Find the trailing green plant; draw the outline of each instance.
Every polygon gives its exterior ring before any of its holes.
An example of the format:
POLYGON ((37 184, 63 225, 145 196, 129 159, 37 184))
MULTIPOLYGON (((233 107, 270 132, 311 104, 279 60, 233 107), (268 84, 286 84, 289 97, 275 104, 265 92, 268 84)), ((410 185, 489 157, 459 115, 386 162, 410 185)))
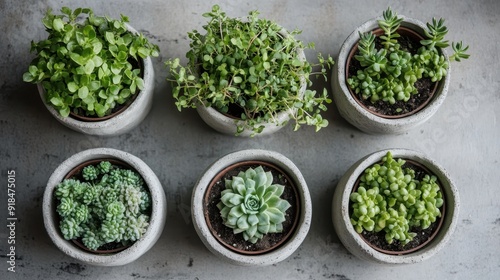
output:
POLYGON ((360 178, 358 189, 350 195, 352 212, 351 217, 351 222, 358 233, 365 231, 385 232, 385 240, 390 244, 396 239, 404 246, 417 235, 410 230, 418 228, 426 229, 441 216, 440 208, 443 204, 442 193, 434 175, 425 174, 421 180, 415 179, 415 171, 410 168, 402 168, 406 161, 402 159, 393 160, 392 155, 389 151, 380 164, 376 164, 366 169, 360 178))
POLYGON ((267 233, 277 233, 282 232, 283 228, 282 224, 285 220, 285 213, 287 209, 291 207, 288 201, 280 198, 284 190, 284 186, 279 184, 272 184, 273 178, 271 172, 265 172, 261 165, 256 168, 250 168, 244 172, 240 172, 237 176, 233 176, 231 180, 226 180, 225 185, 226 189, 221 192, 221 200, 217 205, 224 223, 228 227, 233 229, 234 234, 242 233, 245 240, 250 242, 255 243, 267 233))
POLYGON ((58 202, 56 210, 60 218, 60 229, 63 236, 66 240, 79 239, 89 250, 96 250, 107 243, 120 243, 126 245, 139 239, 146 231, 149 224, 149 217, 151 210, 151 198, 142 178, 139 174, 134 171, 114 165, 107 161, 102 161, 98 164, 84 167, 79 178, 73 177, 65 180, 56 186, 55 195, 58 202))
MULTIPOLYGON (((412 95, 419 94, 415 85, 416 81, 424 77, 430 78, 431 82, 437 82, 447 75, 449 65, 441 50, 450 45, 444 38, 448 31, 443 19, 437 20, 433 18, 431 23, 427 23, 427 28, 424 32, 427 38, 421 41, 417 53, 411 53, 402 47, 397 39, 401 37, 397 31, 403 19, 399 17, 389 7, 383 14, 383 19, 377 21, 384 34, 380 36, 382 48, 376 49, 375 35, 371 32, 363 34, 359 33, 360 38, 358 46, 358 53, 355 57, 362 67, 356 74, 347 79, 347 83, 354 92, 361 95, 363 99, 369 99, 373 104, 379 100, 393 104, 397 101, 407 102, 412 95)), ((466 53, 468 46, 463 46, 462 42, 452 43, 453 54, 448 58, 452 61, 460 61, 469 57, 466 53)))
POLYGON ((288 111, 295 124, 295 131, 303 124, 315 126, 317 130, 328 125, 328 121, 322 118, 320 112, 326 110, 325 103, 331 103, 325 88, 321 95, 307 89, 302 96, 301 89, 306 83, 309 87, 312 83, 309 77, 312 73, 313 66, 320 66, 321 70, 317 73, 326 79, 326 71, 334 62, 330 56, 324 58, 318 54, 319 63, 314 65, 306 61, 298 52, 304 49, 314 48, 313 42, 306 46, 293 36, 300 34, 300 29, 288 33, 274 22, 264 19, 259 19, 257 11, 251 11, 246 19, 230 18, 216 4, 210 12, 204 14, 209 23, 203 27, 206 32, 203 36, 197 30, 187 33, 191 40, 190 49, 186 55, 188 62, 187 66, 180 65, 180 59, 176 58, 165 62, 171 76, 166 79, 173 83, 173 94, 178 110, 200 106, 212 107, 223 114, 229 114, 240 120, 236 133, 238 135, 246 128, 252 129, 255 135, 264 129, 263 123, 270 122, 281 125, 276 118, 279 112, 288 111))
POLYGON ((31 62, 27 72, 23 76, 24 82, 41 83, 46 93, 46 102, 55 108, 61 116, 66 117, 72 112, 81 115, 102 117, 111 113, 112 109, 119 104, 123 104, 127 101, 139 90, 145 88, 138 62, 142 58, 159 56, 159 47, 149 42, 142 34, 134 34, 127 29, 128 18, 122 14, 119 20, 94 15, 93 10, 86 8, 78 8, 73 11, 67 7, 63 7, 60 15, 54 15, 49 9, 42 21, 49 35, 47 39, 31 43, 31 51, 37 53, 37 57, 31 62), (80 19, 81 14, 86 15, 85 19, 80 19))

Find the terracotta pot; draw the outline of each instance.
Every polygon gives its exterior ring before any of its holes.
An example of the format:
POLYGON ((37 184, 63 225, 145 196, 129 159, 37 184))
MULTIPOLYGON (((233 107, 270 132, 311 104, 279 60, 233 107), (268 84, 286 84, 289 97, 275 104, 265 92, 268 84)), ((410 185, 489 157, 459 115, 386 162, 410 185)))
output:
MULTIPOLYGON (((378 22, 382 17, 369 20, 354 30, 348 37, 343 44, 339 53, 332 76, 333 97, 342 117, 359 129, 367 133, 374 134, 401 134, 418 126, 430 119, 441 106, 447 94, 451 75, 451 71, 450 67, 447 74, 441 81, 437 83, 435 92, 426 105, 409 115, 395 118, 385 116, 381 116, 374 114, 359 102, 351 92, 347 84, 348 66, 350 54, 356 51, 359 38, 359 32, 364 33, 374 30, 378 28, 378 22)), ((403 19, 401 26, 412 30, 421 36, 424 36, 425 24, 417 20, 403 16, 399 16, 403 19)), ((446 60, 449 61, 446 51, 442 50, 446 60)))
POLYGON ((459 194, 450 176, 438 163, 421 153, 415 151, 403 149, 391 149, 389 150, 384 150, 373 153, 361 159, 350 167, 342 177, 336 187, 332 202, 332 218, 334 227, 339 238, 345 247, 354 255, 362 259, 384 264, 394 264, 415 263, 428 259, 444 248, 445 244, 449 241, 458 221, 459 205, 459 194), (442 225, 436 232, 432 240, 417 250, 400 255, 388 254, 380 251, 374 248, 363 239, 361 235, 356 232, 350 220, 350 195, 358 179, 365 169, 380 161, 390 150, 394 158, 400 158, 418 163, 427 168, 429 172, 435 175, 439 181, 446 209, 442 214, 441 221, 442 225))
POLYGON ((108 148, 96 148, 83 151, 72 156, 60 164, 52 174, 47 183, 43 198, 43 215, 45 227, 50 238, 59 249, 67 255, 84 263, 101 266, 116 266, 128 264, 141 256, 149 250, 156 242, 162 233, 165 224, 166 216, 166 197, 160 182, 152 170, 140 159, 126 152, 108 148), (54 196, 54 191, 57 185, 67 177, 79 172, 83 167, 96 160, 114 160, 121 163, 124 167, 129 167, 137 172, 143 179, 151 195, 151 212, 149 224, 147 230, 140 239, 136 241, 129 247, 125 248, 119 252, 107 254, 96 254, 80 248, 75 245, 72 241, 65 240, 59 230, 59 216, 56 211, 57 202, 54 196))
MULTIPOLYGON (((142 122, 149 112, 152 106, 154 90, 154 70, 151 58, 147 57, 140 63, 143 67, 143 71, 144 89, 133 95, 133 102, 125 106, 110 116, 100 119, 84 117, 80 116, 76 117, 62 117, 57 110, 52 107, 46 100, 46 93, 40 83, 37 86, 41 98, 47 109, 54 118, 67 127, 79 132, 90 135, 111 136, 122 134, 134 129, 140 122, 142 122)), ((138 33, 135 29, 128 25, 125 26, 133 33, 138 33)))
MULTIPOLYGON (((230 165, 217 174, 210 183, 205 193, 204 202, 205 220, 213 236, 223 245, 229 249, 242 254, 255 255, 262 254, 277 248, 287 241, 294 232, 298 223, 300 208, 299 198, 297 190, 292 180, 290 180, 289 176, 279 168, 273 164, 261 161, 245 161, 230 165), (256 165, 268 167, 282 174, 290 185, 291 191, 295 199, 288 200, 291 206, 287 213, 291 212, 295 214, 288 217, 292 220, 291 226, 284 229, 280 240, 276 243, 264 249, 254 251, 236 248, 230 243, 223 239, 221 235, 215 230, 209 217, 210 197, 216 183, 222 180, 227 173, 233 170, 241 167, 245 167, 245 170, 256 165)), ((220 199, 220 193, 216 194, 217 199, 213 201, 216 205, 220 199)), ((213 222, 217 223, 222 223, 222 219, 213 222)), ((228 230, 232 232, 232 229, 228 230)), ((265 240, 264 243, 268 243, 265 240)), ((242 238, 241 233, 240 236, 242 238)))
POLYGON ((206 247, 217 256, 233 264, 248 266, 263 266, 275 264, 284 260, 292 254, 298 248, 305 238, 310 227, 312 214, 312 205, 310 196, 307 185, 301 173, 295 165, 287 158, 279 153, 265 150, 243 150, 226 155, 221 158, 208 167, 197 182, 194 188, 191 203, 192 217, 196 232, 206 247), (235 251, 222 244, 214 235, 210 229, 205 218, 204 199, 208 188, 216 176, 228 167, 240 162, 255 161, 265 162, 274 165, 289 177, 290 181, 295 185, 297 192, 297 196, 300 210, 298 214, 296 229, 291 234, 284 242, 275 249, 259 254, 242 254, 235 251))

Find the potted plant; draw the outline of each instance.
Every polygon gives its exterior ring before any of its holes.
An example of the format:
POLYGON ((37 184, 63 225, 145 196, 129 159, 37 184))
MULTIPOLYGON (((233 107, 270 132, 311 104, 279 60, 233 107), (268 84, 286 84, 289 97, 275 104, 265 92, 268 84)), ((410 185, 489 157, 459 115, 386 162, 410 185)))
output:
POLYGON ((370 20, 359 27, 346 39, 339 54, 336 72, 333 71, 332 84, 334 91, 334 98, 341 114, 351 124, 368 133, 402 133, 413 128, 429 119, 438 109, 446 96, 450 79, 449 61, 459 61, 470 56, 464 52, 469 48, 461 43, 452 43, 453 53, 449 58, 444 49, 450 45, 444 38, 448 31, 442 19, 438 20, 434 19, 425 25, 417 20, 398 15, 388 8, 381 17, 370 20))
POLYGON ((31 62, 27 72, 23 76, 23 81, 37 84, 40 95, 50 113, 60 122, 70 128, 83 133, 95 135, 114 135, 126 132, 138 125, 145 117, 151 108, 154 85, 154 73, 150 56, 158 56, 158 46, 152 44, 141 34, 127 24, 128 18, 122 15, 119 20, 94 15, 93 10, 86 8, 78 8, 73 11, 63 6, 61 15, 55 15, 49 10, 42 20, 48 34, 47 39, 32 43, 31 50, 37 53, 37 57, 31 62))
POLYGON ((243 150, 226 155, 215 162, 205 171, 196 184, 193 192, 191 206, 194 226, 201 240, 211 252, 233 264, 249 266, 258 266, 271 265, 282 261, 288 257, 298 248, 305 238, 310 227, 312 207, 309 192, 305 181, 297 167, 287 158, 279 153, 263 150, 243 150))
POLYGON ((439 251, 451 237, 457 223, 459 207, 459 199, 458 192, 446 171, 432 160, 418 152, 402 149, 392 149, 376 152, 356 162, 343 176, 336 187, 332 203, 332 218, 335 229, 341 241, 351 253, 362 259, 389 264, 416 263, 429 258, 439 251))
POLYGON ((154 245, 162 233, 166 217, 166 198, 160 182, 151 169, 141 159, 122 151, 106 148, 96 148, 77 153, 62 163, 49 178, 43 199, 43 213, 45 226, 50 238, 59 249, 68 255, 85 263, 103 266, 114 266, 127 264, 137 259, 154 245))
MULTIPOLYGON (((228 17, 216 4, 210 12, 203 15, 208 18, 208 24, 203 27, 206 32, 202 34, 196 30, 188 33, 191 48, 185 56, 189 59, 187 66, 181 66, 179 58, 171 59, 166 62, 170 75, 167 80, 173 83, 173 95, 178 109, 195 108, 205 122, 216 130, 226 134, 248 136, 269 134, 278 130, 292 118, 295 122, 295 131, 303 124, 315 126, 316 130, 328 125, 328 121, 322 118, 320 112, 326 110, 325 103, 331 103, 325 88, 321 94, 305 89, 312 84, 309 78, 312 72, 313 65, 306 61, 303 49, 315 47, 312 43, 306 46, 294 37, 300 33, 299 29, 289 33, 273 21, 258 18, 258 11, 251 11, 246 19, 228 17)), ((326 68, 334 64, 331 56, 325 59, 319 54, 320 75, 326 76, 326 68)))

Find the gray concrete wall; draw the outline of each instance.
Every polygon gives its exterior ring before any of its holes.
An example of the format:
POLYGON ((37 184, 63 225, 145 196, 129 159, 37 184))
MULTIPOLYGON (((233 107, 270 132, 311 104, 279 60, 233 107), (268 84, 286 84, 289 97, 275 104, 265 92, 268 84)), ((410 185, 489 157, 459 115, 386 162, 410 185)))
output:
MULTIPOLYGON (((2 279, 128 279, 135 278, 160 279, 497 279, 500 272, 500 201, 497 193, 500 151, 499 139, 500 73, 499 59, 500 2, 493 0, 354 1, 350 0, 274 1, 65 1, 14 1, 0 0, 0 7, 0 206, 0 270, 2 279), (202 122, 195 110, 176 111, 163 63, 169 57, 183 57, 189 46, 186 33, 203 25, 205 20, 201 15, 216 2, 231 16, 242 16, 251 10, 259 9, 262 16, 276 21, 288 29, 301 28, 303 32, 299 38, 306 42, 315 41, 317 51, 336 56, 342 43, 354 28, 368 19, 379 15, 389 5, 400 14, 426 21, 434 17, 446 17, 450 40, 463 40, 470 45, 471 60, 452 64, 452 77, 449 94, 440 111, 428 122, 416 130, 397 136, 373 136, 362 133, 340 117, 333 103, 326 114, 331 125, 317 134, 309 127, 293 133, 291 125, 271 136, 252 139, 235 138, 218 134, 202 122), (161 48, 161 56, 155 59, 156 83, 154 106, 150 114, 140 126, 125 135, 109 138, 82 135, 60 125, 45 109, 34 85, 22 83, 22 75, 34 55, 29 53, 30 41, 43 39, 46 35, 40 21, 48 7, 58 11, 64 4, 70 7, 85 6, 93 8, 96 13, 117 17, 121 13, 129 16, 131 25, 143 32, 161 48), (351 255, 338 240, 331 222, 330 211, 331 200, 336 183, 349 166, 363 156, 374 151, 393 147, 414 149, 429 154, 450 172, 460 192, 462 202, 458 227, 451 242, 430 260, 414 265, 387 267, 364 262, 351 255), (156 173, 164 185, 168 203, 167 223, 161 239, 149 252, 135 262, 124 267, 106 268, 83 265, 66 256, 55 247, 44 230, 41 209, 41 200, 45 185, 52 171, 65 159, 76 152, 93 147, 110 147, 124 150, 142 158, 156 173), (313 203, 313 223, 306 240, 292 257, 278 265, 257 269, 232 266, 214 257, 202 244, 195 232, 190 219, 190 197, 193 184, 208 165, 224 154, 246 148, 261 148, 275 150, 289 157, 302 171, 309 185, 313 203), (10 168, 16 171, 16 244, 17 264, 16 273, 7 272, 8 236, 7 225, 7 172, 10 168)), ((314 80, 316 90, 330 85, 319 80, 314 80)), ((315 53, 307 52, 308 59, 315 61, 315 53)))

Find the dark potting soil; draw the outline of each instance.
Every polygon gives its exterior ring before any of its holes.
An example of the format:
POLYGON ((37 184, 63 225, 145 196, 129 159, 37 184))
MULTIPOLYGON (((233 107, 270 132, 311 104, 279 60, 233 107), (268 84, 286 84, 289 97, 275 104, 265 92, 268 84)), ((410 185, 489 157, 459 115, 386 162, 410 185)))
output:
POLYGON ((292 206, 286 211, 285 216, 286 220, 283 224, 283 231, 280 233, 271 233, 265 234, 263 238, 258 241, 254 244, 244 240, 242 233, 238 234, 234 234, 232 229, 224 225, 220 214, 220 210, 216 207, 220 200, 220 194, 225 188, 225 180, 237 175, 241 171, 245 171, 250 167, 255 168, 259 165, 245 165, 231 170, 223 176, 221 180, 217 181, 210 191, 207 202, 205 200, 204 210, 208 217, 211 225, 214 231, 225 244, 236 249, 252 252, 266 250, 275 246, 282 240, 288 236, 294 229, 295 218, 300 210, 297 201, 297 197, 292 185, 286 177, 280 172, 272 168, 265 166, 262 167, 266 172, 271 171, 273 178, 273 184, 280 184, 285 186, 284 191, 281 198, 287 200, 292 206))
MULTIPOLYGON (((369 110, 376 113, 387 116, 396 116, 406 114, 412 112, 417 109, 428 100, 432 97, 433 90, 436 84, 435 82, 432 82, 430 78, 423 77, 416 81, 415 86, 418 90, 418 94, 412 94, 410 98, 407 102, 396 100, 395 104, 392 104, 379 100, 373 103, 369 99, 364 99, 361 93, 357 93, 353 92, 359 102, 360 102, 369 110)), ((415 54, 421 46, 419 42, 408 36, 402 35, 398 40, 401 46, 401 49, 410 52, 411 54, 415 54)), ((358 70, 362 69, 359 61, 352 57, 348 70, 349 76, 355 76, 358 70)), ((377 36, 375 40, 376 49, 384 48, 383 47, 381 39, 377 36)), ((360 53, 357 51, 356 55, 360 53)))
MULTIPOLYGON (((399 241, 394 239, 392 243, 388 244, 385 238, 386 231, 382 230, 378 232, 373 231, 371 232, 364 230, 361 234, 364 239, 369 243, 378 248, 382 250, 390 251, 399 252, 410 250, 415 248, 428 241, 432 236, 438 228, 439 225, 444 214, 444 204, 440 209, 442 216, 437 218, 435 222, 430 225, 427 229, 423 229, 420 227, 414 227, 410 228, 410 232, 416 233, 416 235, 411 241, 404 245, 399 241)), ((426 174, 431 174, 429 170, 422 166, 407 161, 403 166, 403 169, 409 168, 415 171, 415 179, 421 181, 426 174)), ((440 186, 441 186, 441 182, 437 182, 440 186)))

